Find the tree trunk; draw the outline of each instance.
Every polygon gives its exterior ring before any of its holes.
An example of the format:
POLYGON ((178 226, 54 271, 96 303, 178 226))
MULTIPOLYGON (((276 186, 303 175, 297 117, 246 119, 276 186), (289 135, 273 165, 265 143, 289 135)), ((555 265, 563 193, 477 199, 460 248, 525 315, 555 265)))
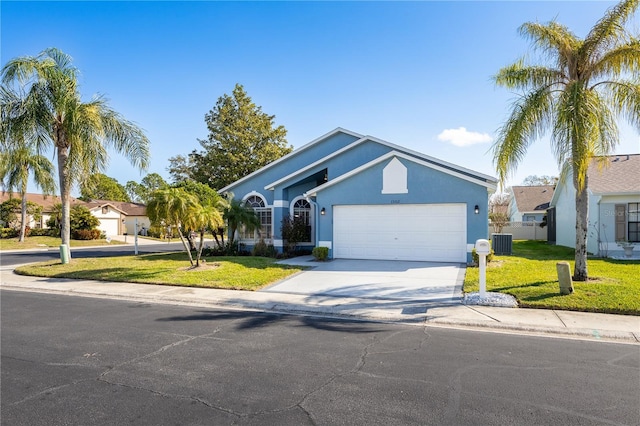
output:
POLYGON ((196 262, 196 266, 200 266, 200 261, 204 245, 205 229, 206 228, 201 228, 200 233, 200 240, 198 249, 197 254, 196 262))
POLYGON ((578 281, 587 281, 588 277, 587 264, 588 213, 589 204, 588 191, 588 183, 585 177, 584 187, 581 190, 577 188, 577 184, 574 183, 576 187, 576 196, 575 200, 576 212, 576 231, 575 254, 575 263, 573 280, 578 281))
POLYGON ((190 263, 193 267, 194 263, 191 251, 189 247, 188 243, 183 234, 180 226, 177 226, 178 233, 182 243, 188 255, 190 263))
POLYGON ((69 179, 67 167, 68 153, 68 148, 58 146, 57 153, 59 179, 61 204, 62 206, 60 228, 61 226, 61 244, 65 244, 69 245, 70 241, 70 189, 71 183, 69 179))
POLYGON ((27 209, 27 200, 25 191, 23 191, 21 195, 22 196, 21 207, 21 224, 19 236, 19 242, 24 242, 26 231, 27 209))

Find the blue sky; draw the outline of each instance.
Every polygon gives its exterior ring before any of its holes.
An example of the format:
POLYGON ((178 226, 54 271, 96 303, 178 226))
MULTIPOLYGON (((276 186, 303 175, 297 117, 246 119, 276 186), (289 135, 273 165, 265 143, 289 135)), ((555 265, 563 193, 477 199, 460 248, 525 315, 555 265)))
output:
MULTIPOLYGON (((107 96, 111 106, 144 129, 151 142, 151 169, 141 174, 115 153, 106 172, 123 184, 130 180, 139 181, 150 171, 169 179, 167 158, 201 148, 197 140, 208 137, 204 117, 224 93, 230 94, 236 82, 242 84, 252 100, 288 130, 287 141, 296 148, 338 127, 371 135, 495 177, 490 148, 498 128, 505 119, 515 94, 494 86, 491 78, 500 68, 531 52, 529 42, 518 35, 517 29, 523 22, 557 20, 582 37, 614 2, 597 1, 469 2, 131 2, 1 2, 1 64, 16 56, 36 55, 46 47, 57 47, 72 56, 81 73, 81 92, 87 100, 97 93, 107 96)), ((518 184, 528 175, 558 175, 558 170, 546 138, 535 143, 509 184, 518 184)), ((640 153, 640 136, 624 125, 618 153, 640 153)), ((635 19, 631 27, 638 31, 639 19, 635 19)))

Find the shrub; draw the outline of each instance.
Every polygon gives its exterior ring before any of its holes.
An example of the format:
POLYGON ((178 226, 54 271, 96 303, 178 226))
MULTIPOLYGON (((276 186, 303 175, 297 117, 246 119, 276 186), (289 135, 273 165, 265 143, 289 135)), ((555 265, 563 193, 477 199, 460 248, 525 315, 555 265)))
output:
POLYGON ((13 228, 0 228, 0 238, 5 239, 14 238, 18 237, 18 230, 13 228))
POLYGON ((54 229, 44 228, 31 228, 30 231, 30 236, 54 236, 55 231, 54 229))
POLYGON ((72 231, 71 235, 72 239, 79 240, 92 240, 99 239, 101 235, 101 231, 97 229, 77 229, 72 231))
MULTIPOLYGON (((472 258, 475 265, 479 265, 479 256, 477 253, 475 248, 473 248, 472 251, 472 258)), ((494 252, 494 251, 491 247, 490 253, 486 256, 487 262, 488 263, 492 261, 493 260, 494 252)))
POLYGON ((312 251, 312 254, 316 260, 321 261, 322 261, 326 260, 328 256, 329 250, 327 247, 314 247, 312 251))
POLYGON ((254 246, 252 250, 252 255, 254 256, 267 257, 267 245, 263 239, 260 239, 254 246))
POLYGON ((295 253, 297 249, 297 244, 301 242, 310 241, 311 239, 310 231, 311 227, 307 225, 305 220, 301 217, 293 217, 287 216, 282 220, 281 229, 281 233, 283 238, 286 243, 286 251, 291 254, 295 253))
POLYGON ((278 254, 277 250, 275 249, 274 245, 270 244, 268 245, 267 246, 267 251, 266 256, 272 258, 277 258, 278 254))

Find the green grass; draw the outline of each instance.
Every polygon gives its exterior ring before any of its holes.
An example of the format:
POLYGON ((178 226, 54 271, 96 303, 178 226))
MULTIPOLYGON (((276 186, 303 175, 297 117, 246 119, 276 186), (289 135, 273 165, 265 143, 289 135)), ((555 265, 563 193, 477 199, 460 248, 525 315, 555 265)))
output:
POLYGON ((72 259, 70 263, 63 265, 58 260, 23 266, 16 269, 17 274, 61 278, 68 278, 155 284, 242 290, 256 290, 302 270, 302 268, 276 264, 274 259, 258 257, 212 257, 206 259, 206 267, 191 269, 186 253, 175 253, 134 256, 112 257, 107 261, 103 258, 72 259))
MULTIPOLYGON (((0 250, 38 249, 57 248, 61 245, 61 238, 42 236, 35 236, 33 237, 26 237, 24 242, 19 242, 17 238, 0 239, 0 250)), ((123 242, 112 240, 110 243, 103 239, 97 240, 71 240, 70 243, 71 247, 80 247, 124 244, 123 242)))
MULTIPOLYGON (((593 258, 588 258, 588 271, 590 279, 586 282, 573 282, 574 293, 566 296, 560 295, 556 267, 558 261, 568 261, 573 272, 574 264, 574 250, 564 247, 549 245, 545 242, 533 241, 513 241, 513 256, 494 256, 494 260, 488 264, 486 277, 487 291, 506 293, 515 296, 521 307, 554 309, 595 312, 640 315, 640 262, 593 258)), ((467 268, 464 286, 464 292, 478 292, 479 268, 467 268)))

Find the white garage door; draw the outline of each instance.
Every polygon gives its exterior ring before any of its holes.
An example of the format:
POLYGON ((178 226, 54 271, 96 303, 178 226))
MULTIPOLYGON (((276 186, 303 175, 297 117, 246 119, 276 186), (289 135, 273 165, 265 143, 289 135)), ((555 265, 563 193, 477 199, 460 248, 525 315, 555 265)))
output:
POLYGON ((100 223, 97 228, 104 232, 108 236, 114 236, 119 234, 118 230, 120 222, 118 219, 100 218, 100 223))
POLYGON ((466 262, 466 204, 416 204, 414 205, 361 205, 333 206, 334 219, 333 254, 334 258, 361 259, 426 261, 447 262, 466 262))

